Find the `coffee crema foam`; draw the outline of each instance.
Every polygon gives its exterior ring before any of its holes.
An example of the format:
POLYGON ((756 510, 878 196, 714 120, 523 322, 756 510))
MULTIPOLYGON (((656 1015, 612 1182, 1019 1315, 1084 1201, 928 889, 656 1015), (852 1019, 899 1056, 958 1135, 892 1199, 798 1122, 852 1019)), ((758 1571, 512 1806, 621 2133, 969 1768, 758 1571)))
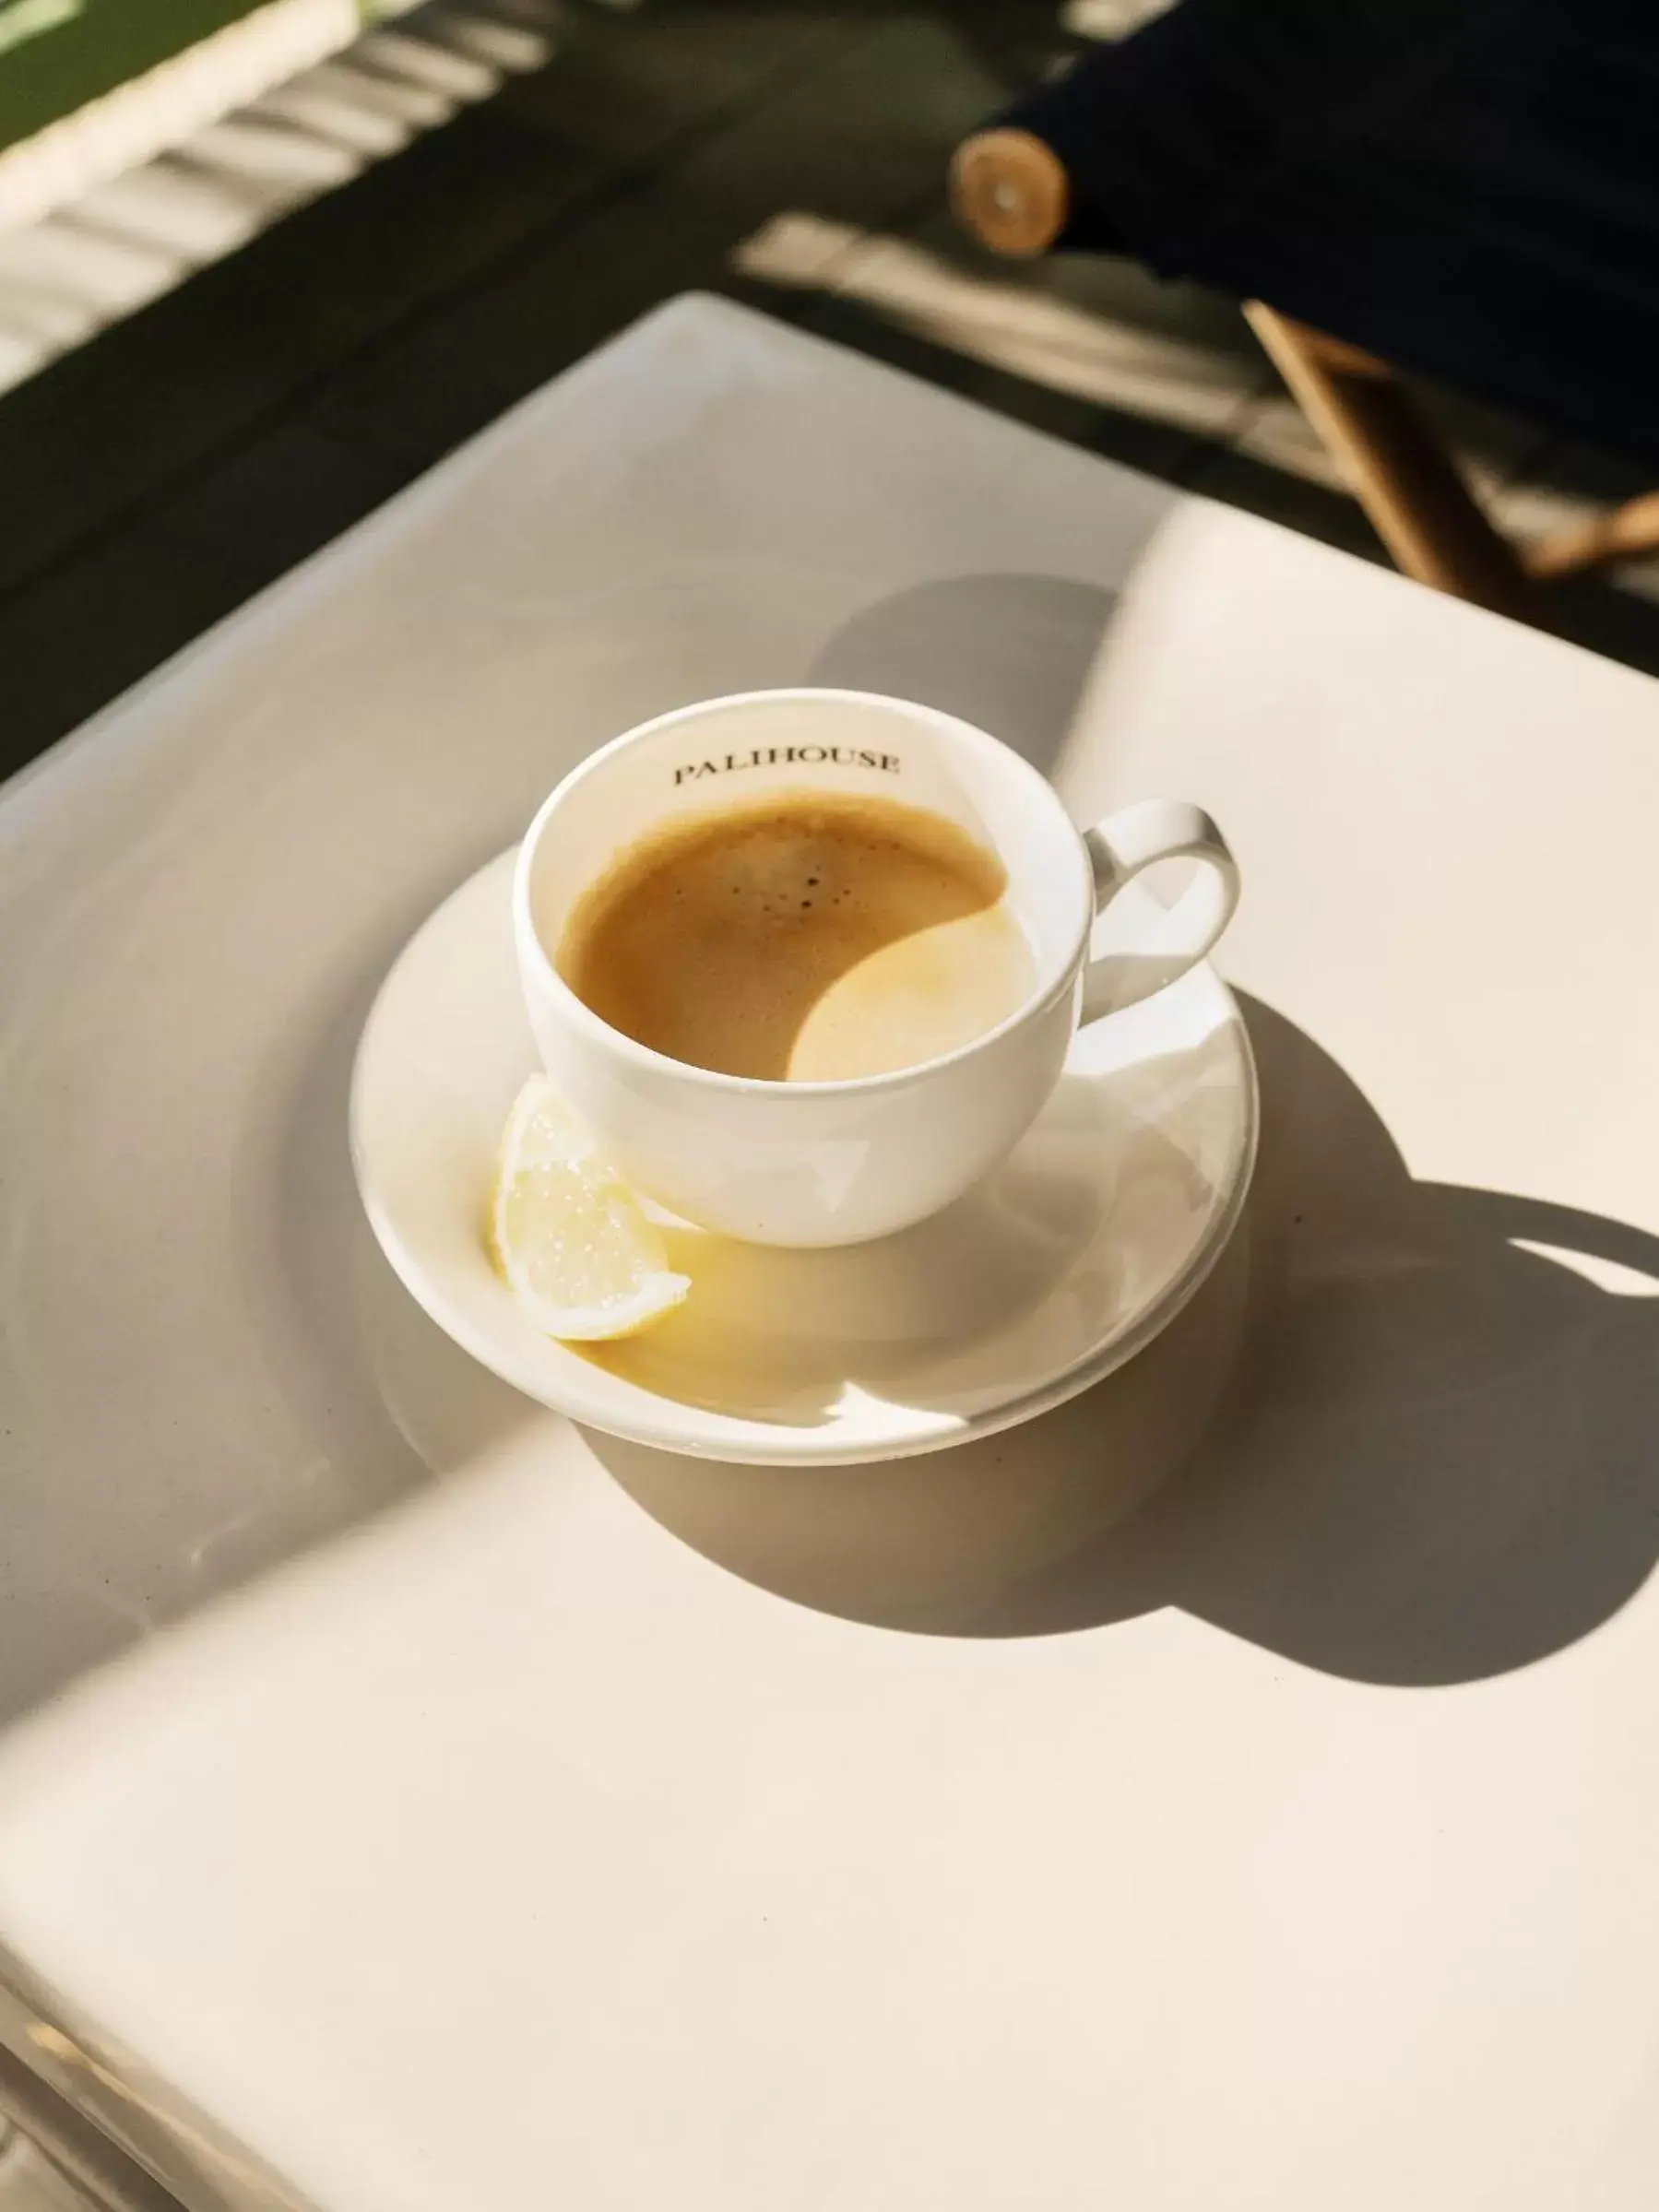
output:
POLYGON ((1015 1011, 1035 986, 1033 952, 1005 900, 1006 875, 998 858, 944 817, 882 797, 785 791, 759 800, 668 822, 623 851, 575 904, 555 959, 568 987, 613 1028, 672 1059, 727 1074, 781 1081, 845 1081, 918 1065, 973 1041, 1015 1011))

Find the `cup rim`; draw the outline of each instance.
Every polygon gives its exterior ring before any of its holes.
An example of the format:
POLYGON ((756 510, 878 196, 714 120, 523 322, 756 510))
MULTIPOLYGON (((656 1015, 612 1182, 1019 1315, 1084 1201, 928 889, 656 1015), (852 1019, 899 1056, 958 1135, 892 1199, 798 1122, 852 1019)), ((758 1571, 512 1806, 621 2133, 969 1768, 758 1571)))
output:
POLYGON ((565 1015, 590 1037, 646 1071, 673 1074, 717 1092, 782 1098, 859 1097, 894 1092, 969 1059, 1050 1009, 1058 998, 1072 988, 1086 952, 1096 916, 1094 881, 1082 834, 1049 779, 1012 746, 948 711, 893 695, 844 687, 779 686, 716 696, 669 710, 632 727, 594 751, 562 778, 539 807, 519 845, 513 883, 514 929, 521 960, 530 960, 565 1015), (1059 970, 1041 976, 1020 1005, 990 1029, 945 1053, 861 1078, 801 1080, 740 1076, 679 1060, 633 1038, 597 1014, 566 983, 534 924, 529 886, 541 834, 565 798, 623 751, 678 725, 730 707, 802 702, 852 702, 887 706, 930 721, 1041 794, 1075 859, 1079 893, 1079 924, 1059 970))

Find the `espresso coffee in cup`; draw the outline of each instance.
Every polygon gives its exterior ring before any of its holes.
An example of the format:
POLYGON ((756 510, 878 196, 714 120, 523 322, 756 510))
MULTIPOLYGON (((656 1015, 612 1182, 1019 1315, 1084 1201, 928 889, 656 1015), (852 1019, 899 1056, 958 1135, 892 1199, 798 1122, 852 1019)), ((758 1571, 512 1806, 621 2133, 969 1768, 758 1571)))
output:
POLYGON ((931 706, 867 693, 797 688, 740 695, 672 711, 614 739, 568 775, 531 822, 515 871, 513 922, 528 1025, 541 1061, 573 1114, 636 1189, 702 1228, 768 1244, 826 1247, 883 1236, 942 1210, 997 1165, 1028 1130, 1060 1082, 1090 981, 1096 917, 1148 866, 1175 858, 1197 863, 1174 907, 1145 902, 1131 951, 1166 983, 1205 956, 1233 911, 1238 873, 1214 822, 1191 804, 1143 800, 1080 831, 1038 770, 989 734, 931 706))
POLYGON ((856 1080, 932 1060, 984 1035, 1017 1011, 1036 985, 1036 957, 1005 895, 1008 873, 997 855, 942 815, 879 796, 807 789, 669 821, 624 849, 575 905, 557 950, 556 967, 573 992, 614 1029, 671 1059, 727 1075, 798 1082, 856 1080))

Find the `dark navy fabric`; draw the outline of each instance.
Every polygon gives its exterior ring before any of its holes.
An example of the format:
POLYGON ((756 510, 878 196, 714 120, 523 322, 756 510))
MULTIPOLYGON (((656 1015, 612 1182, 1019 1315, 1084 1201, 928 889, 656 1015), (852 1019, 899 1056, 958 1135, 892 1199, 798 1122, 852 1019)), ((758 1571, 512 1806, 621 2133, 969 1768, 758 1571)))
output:
POLYGON ((1002 118, 1045 137, 1070 171, 1077 206, 1062 246, 1126 252, 1155 269, 1268 303, 1389 359, 1659 466, 1659 0, 1184 0, 1167 14, 1026 100, 1002 118))

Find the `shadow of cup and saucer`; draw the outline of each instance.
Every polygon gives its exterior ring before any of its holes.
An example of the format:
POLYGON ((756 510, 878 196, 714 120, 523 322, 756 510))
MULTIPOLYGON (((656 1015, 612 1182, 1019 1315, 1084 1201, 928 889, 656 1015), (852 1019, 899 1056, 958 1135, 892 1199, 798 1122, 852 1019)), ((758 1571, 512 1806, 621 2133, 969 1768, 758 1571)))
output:
POLYGON ((1471 1680, 1524 1664, 1588 1633, 1641 1587, 1659 1549, 1659 1300, 1637 1293, 1659 1284, 1659 1240, 1623 1224, 1503 1194, 1413 1182, 1381 1121, 1337 1065, 1288 1021, 1247 1005, 1264 1101, 1262 1164, 1243 1224, 1204 1287, 1163 1335, 1105 1382, 1022 1427, 900 1463, 782 1469, 695 1461, 589 1433, 591 1450, 642 1509, 705 1556, 785 1599, 890 1629, 990 1638, 1084 1631, 1172 1604, 1304 1664, 1353 1678, 1405 1685, 1471 1680))

